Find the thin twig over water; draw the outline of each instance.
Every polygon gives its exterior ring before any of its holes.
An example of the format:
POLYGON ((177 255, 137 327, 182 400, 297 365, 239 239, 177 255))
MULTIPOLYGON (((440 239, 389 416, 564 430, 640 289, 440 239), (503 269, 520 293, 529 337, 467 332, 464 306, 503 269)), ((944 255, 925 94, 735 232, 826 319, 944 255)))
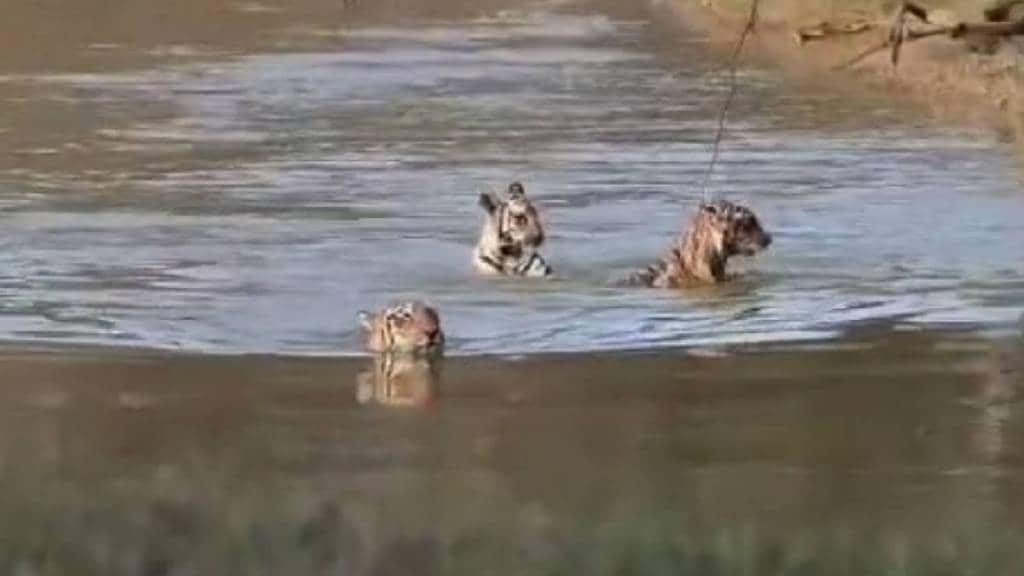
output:
POLYGON ((719 113, 715 138, 713 143, 712 156, 704 176, 702 184, 702 198, 704 202, 708 201, 708 190, 711 177, 719 159, 721 141, 724 135, 726 118, 735 96, 737 89, 737 69, 742 49, 749 34, 754 30, 758 16, 758 8, 759 0, 751 0, 750 11, 745 25, 739 37, 730 59, 730 84, 728 93, 719 113))

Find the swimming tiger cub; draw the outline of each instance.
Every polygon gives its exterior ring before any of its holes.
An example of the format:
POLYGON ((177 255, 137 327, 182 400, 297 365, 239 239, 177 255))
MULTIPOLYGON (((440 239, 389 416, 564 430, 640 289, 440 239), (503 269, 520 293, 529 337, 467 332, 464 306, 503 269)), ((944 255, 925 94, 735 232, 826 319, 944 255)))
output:
POLYGON ((749 208, 723 200, 710 203, 702 203, 689 225, 689 229, 679 237, 667 255, 654 264, 630 277, 627 284, 666 288, 673 288, 696 283, 716 283, 727 280, 726 265, 729 258, 736 255, 751 256, 767 248, 772 242, 772 236, 762 228, 756 216, 749 208))
POLYGON ((439 315, 435 309, 420 302, 412 301, 391 306, 373 314, 365 312, 360 312, 360 322, 365 332, 367 348, 374 352, 414 352, 427 353, 440 352, 443 347, 445 338, 441 327, 439 315))
POLYGON ((543 277, 551 274, 552 270, 537 250, 545 241, 545 234, 537 209, 526 196, 523 184, 514 181, 508 188, 507 197, 503 199, 494 194, 480 194, 479 204, 487 214, 478 243, 474 250, 473 258, 475 267, 481 272, 487 274, 532 277, 543 277))

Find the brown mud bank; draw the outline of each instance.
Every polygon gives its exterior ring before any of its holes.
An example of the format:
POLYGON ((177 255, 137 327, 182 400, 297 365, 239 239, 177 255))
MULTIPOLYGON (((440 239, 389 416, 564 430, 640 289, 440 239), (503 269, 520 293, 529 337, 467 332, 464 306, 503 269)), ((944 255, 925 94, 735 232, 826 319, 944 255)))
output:
MULTIPOLYGON (((889 93, 897 102, 919 107, 944 122, 995 129, 1004 139, 1018 141, 1023 127, 1024 40, 1005 39, 952 38, 946 33, 902 44, 898 66, 891 64, 891 50, 880 49, 850 65, 859 56, 883 45, 890 32, 896 2, 813 0, 760 1, 755 32, 747 40, 742 57, 747 62, 781 68, 792 80, 837 85, 854 93, 889 93), (800 30, 810 31, 812 37, 800 42, 800 30)), ((708 34, 712 46, 726 54, 731 52, 748 16, 751 4, 745 0, 675 0, 667 4, 686 26, 708 34)), ((929 13, 930 24, 921 24, 921 30, 962 22, 983 22, 986 2, 948 1, 919 2, 929 13)))

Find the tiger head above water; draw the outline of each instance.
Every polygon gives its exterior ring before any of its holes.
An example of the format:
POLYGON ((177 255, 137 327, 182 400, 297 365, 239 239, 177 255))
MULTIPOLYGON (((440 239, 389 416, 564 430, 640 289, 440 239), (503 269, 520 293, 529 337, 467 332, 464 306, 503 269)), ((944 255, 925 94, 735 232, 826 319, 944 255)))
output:
POLYGON ((445 337, 441 327, 439 315, 435 309, 420 302, 412 301, 390 306, 376 313, 360 312, 360 321, 365 332, 367 348, 374 352, 392 352, 429 353, 440 352, 444 345, 445 337))
POLYGON ((701 204, 686 230, 680 235, 667 255, 656 263, 633 276, 630 283, 666 288, 683 286, 694 283, 717 283, 727 279, 726 266, 728 259, 734 256, 752 256, 768 247, 772 242, 772 235, 763 229, 756 215, 747 207, 723 200, 701 204))
POLYGON ((552 271, 538 251, 545 239, 545 232, 537 209, 527 197, 524 186, 518 182, 512 182, 504 198, 492 193, 480 194, 479 204, 486 213, 486 217, 477 246, 474 251, 474 264, 479 271, 488 274, 535 277, 549 276, 552 271))

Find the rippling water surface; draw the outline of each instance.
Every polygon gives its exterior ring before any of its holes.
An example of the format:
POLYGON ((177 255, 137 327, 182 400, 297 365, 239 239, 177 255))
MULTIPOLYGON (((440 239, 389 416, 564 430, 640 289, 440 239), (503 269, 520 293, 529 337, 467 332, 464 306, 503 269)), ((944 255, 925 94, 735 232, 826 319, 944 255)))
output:
POLYGON ((0 574, 289 574, 692 574, 709 575, 1020 574, 1024 565, 1024 361, 1024 197, 1012 150, 986 133, 946 131, 899 105, 818 86, 785 86, 768 70, 745 69, 712 191, 754 207, 777 239, 768 253, 737 265, 741 279, 722 287, 675 292, 618 288, 615 281, 662 253, 695 207, 725 81, 699 36, 672 26, 660 10, 625 0, 544 3, 503 0, 374 0, 343 11, 339 0, 14 2, 0 21, 0 448, 0 574), (475 276, 468 261, 481 221, 477 193, 521 179, 545 213, 556 280, 496 281, 475 276), (357 354, 355 311, 414 295, 440 304, 455 357, 295 357, 357 354))
POLYGON ((941 131, 871 102, 851 103, 826 90, 787 91, 770 72, 745 70, 713 191, 754 207, 777 240, 768 254, 738 266, 743 279, 725 288, 676 293, 616 288, 613 282, 662 253, 695 205, 725 81, 699 41, 653 23, 659 14, 640 7, 608 13, 560 4, 533 4, 470 19, 432 19, 393 25, 291 26, 268 33, 281 48, 221 53, 198 46, 164 47, 153 66, 62 72, 15 72, 1 78, 0 140, 11 153, 0 164, 0 338, 12 342, 92 343, 214 351, 309 353, 356 352, 355 312, 414 295, 440 305, 457 354, 637 348, 830 338, 862 322, 999 329, 1015 322, 1024 306, 1024 196, 1008 150, 986 134, 941 131), (545 214, 550 236, 547 253, 559 276, 548 282, 491 280, 475 276, 468 260, 481 220, 476 194, 521 179, 545 214))

